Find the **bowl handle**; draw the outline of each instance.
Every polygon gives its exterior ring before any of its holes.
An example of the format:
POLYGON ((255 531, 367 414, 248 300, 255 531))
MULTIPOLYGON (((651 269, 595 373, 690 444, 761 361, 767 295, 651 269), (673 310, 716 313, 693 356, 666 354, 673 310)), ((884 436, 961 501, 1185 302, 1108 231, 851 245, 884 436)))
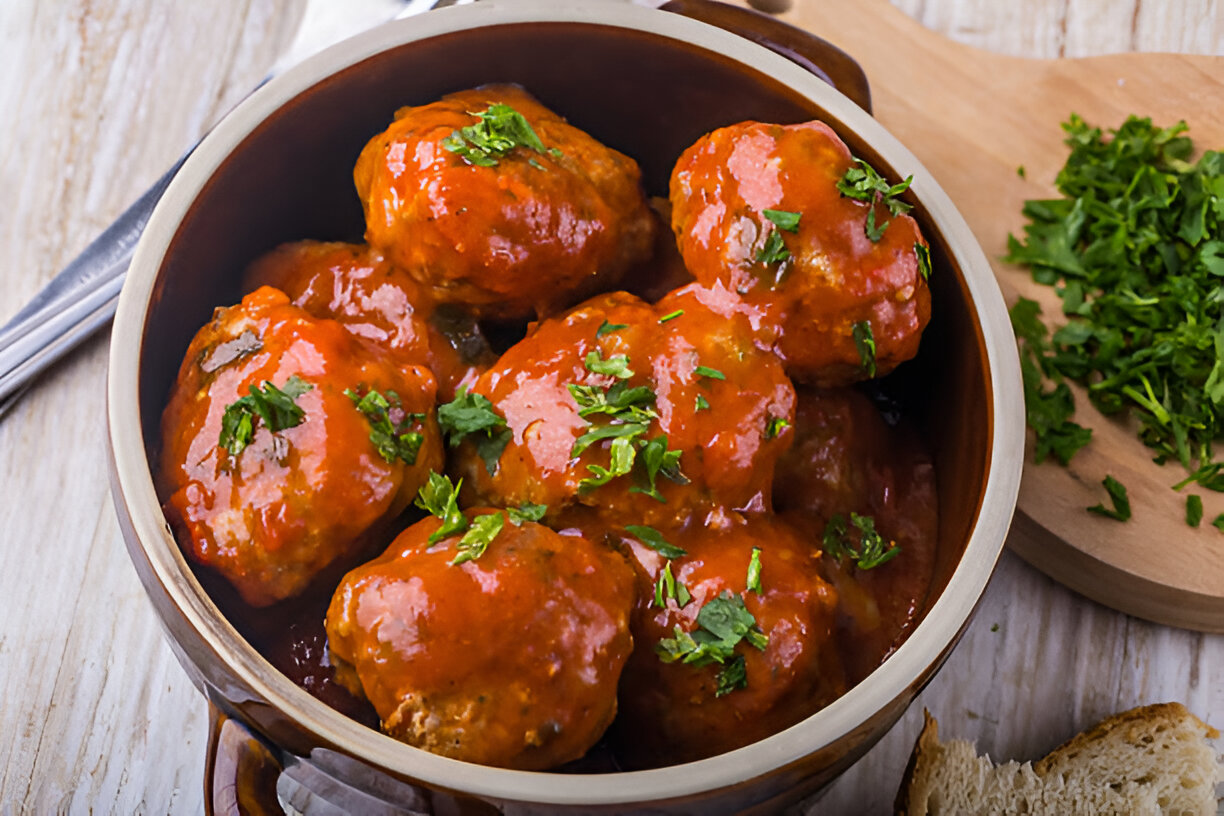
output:
POLYGON ((245 726, 225 714, 210 700, 209 705, 210 731, 204 779, 205 811, 208 816, 237 816, 244 813, 253 816, 284 816, 276 795, 276 787, 282 768, 274 753, 245 726))
POLYGON ((806 31, 773 18, 763 13, 710 0, 671 0, 660 6, 661 10, 679 14, 723 29, 763 46, 795 62, 828 83, 868 113, 872 112, 870 87, 863 69, 850 55, 828 41, 806 31))

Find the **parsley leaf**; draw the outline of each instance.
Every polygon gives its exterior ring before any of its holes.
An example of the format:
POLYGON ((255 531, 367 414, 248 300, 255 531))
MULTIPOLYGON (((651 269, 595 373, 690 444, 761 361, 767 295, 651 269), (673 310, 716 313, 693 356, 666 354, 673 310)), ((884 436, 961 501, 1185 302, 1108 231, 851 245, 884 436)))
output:
POLYGON ((477 558, 483 555, 489 545, 504 527, 505 517, 500 511, 486 514, 479 515, 472 519, 468 528, 456 545, 457 554, 450 565, 458 565, 477 558))
POLYGON ((614 355, 606 360, 603 359, 600 350, 589 351, 584 360, 585 367, 590 371, 597 374, 612 376, 618 379, 627 379, 633 376, 634 372, 628 368, 628 357, 624 355, 614 355))
POLYGON ((678 484, 689 484, 689 479, 680 471, 679 463, 682 451, 668 449, 668 440, 666 435, 660 435, 641 446, 639 459, 643 467, 644 484, 630 488, 631 492, 641 493, 662 502, 666 501, 657 488, 657 480, 660 475, 678 484))
POLYGON ((525 522, 540 522, 546 514, 548 509, 547 505, 524 502, 517 508, 507 508, 506 513, 510 521, 516 526, 520 526, 525 522))
POLYGON ((868 321, 861 321, 853 324, 852 331, 853 337, 860 359, 860 364, 869 377, 875 377, 877 372, 876 357, 876 344, 871 326, 868 321))
POLYGON ((1191 494, 1186 496, 1185 515, 1185 520, 1187 525, 1193 527, 1198 527, 1202 521, 1203 515, 1203 506, 1201 497, 1196 494, 1191 494))
POLYGON ((545 147, 526 118, 509 105, 498 103, 489 106, 485 111, 471 113, 480 120, 475 124, 454 131, 441 142, 445 149, 458 155, 470 165, 489 167, 497 165, 499 159, 516 147, 522 146, 538 153, 545 153, 545 147))
POLYGON ((627 328, 628 324, 613 324, 605 319, 596 331, 596 338, 601 338, 611 333, 627 328))
POLYGON ((763 209, 762 214, 779 229, 794 233, 798 231, 798 227, 803 214, 796 212, 768 209, 763 209))
POLYGON ((746 591, 752 591, 758 594, 762 594, 761 574, 762 568, 760 557, 761 552, 760 548, 754 547, 752 548, 746 581, 746 591))
POLYGON ((671 569, 672 561, 668 560, 656 581, 654 601, 654 605, 660 608, 665 608, 667 598, 675 600, 681 609, 691 601, 691 595, 683 583, 676 580, 671 569))
POLYGON ((726 376, 721 371, 703 365, 699 365, 694 369, 694 373, 698 376, 712 379, 726 381, 726 376))
POLYGON ((648 547, 669 559, 679 558, 687 555, 687 551, 680 547, 669 543, 658 530, 650 526, 638 525, 627 525, 624 529, 648 547))
POLYGON ((1113 503, 1113 509, 1107 509, 1101 504, 1086 508, 1091 512, 1119 521, 1125 521, 1131 519, 1131 509, 1125 486, 1108 474, 1102 482, 1113 503))
POLYGON ((428 539, 430 545, 455 533, 466 530, 469 524, 467 518, 458 508, 458 492, 462 485, 462 478, 458 484, 453 484, 447 476, 431 471, 427 482, 419 490, 414 504, 434 516, 442 520, 442 524, 428 539))
POLYGON ((859 570, 872 569, 885 563, 898 555, 901 549, 894 541, 887 541, 876 531, 873 517, 850 512, 850 524, 858 535, 851 534, 844 515, 833 514, 827 522, 822 539, 823 547, 826 553, 835 560, 851 560, 859 570))
POLYGON ((919 272, 924 280, 929 280, 932 272, 932 264, 929 247, 925 244, 921 243, 914 243, 914 249, 918 260, 919 272))
POLYGON ((785 244, 779 231, 773 230, 768 235, 764 244, 758 252, 755 261, 765 264, 776 264, 791 258, 791 254, 785 244))
POLYGON ((783 417, 770 417, 766 423, 765 432, 765 439, 769 440, 777 438, 785 428, 790 427, 791 423, 783 417))
POLYGON ((226 406, 223 413, 218 445, 224 448, 232 455, 237 456, 252 441, 254 434, 254 421, 257 416, 271 432, 275 433, 301 424, 304 420, 304 412, 294 401, 314 387, 293 374, 280 389, 266 379, 261 387, 249 386, 247 395, 226 406))
POLYGON ((437 416, 439 424, 451 447, 456 447, 468 435, 484 433, 483 437, 474 441, 477 453, 484 462, 488 475, 493 476, 497 469, 497 462, 513 435, 512 431, 506 427, 506 420, 497 414, 491 401, 485 396, 468 391, 466 387, 461 387, 452 401, 438 407, 437 416))
MULTIPOLYGON (((584 493, 606 484, 613 479, 628 474, 632 471, 636 457, 637 451, 633 444, 632 438, 623 435, 613 438, 610 448, 610 464, 608 468, 595 464, 588 464, 587 469, 595 476, 582 479, 579 483, 579 492, 584 493)), ((624 425, 611 425, 606 428, 621 429, 628 427, 624 425)))
POLYGON ((408 430, 426 418, 424 414, 409 414, 404 411, 400 398, 395 391, 389 389, 385 395, 372 388, 363 397, 353 389, 347 389, 343 392, 354 404, 357 410, 365 416, 370 426, 369 439, 385 462, 392 463, 399 459, 410 466, 415 464, 424 438, 422 433, 408 430))
POLYGON ((697 394, 695 401, 695 410, 698 411, 710 409, 710 405, 707 399, 703 395, 697 394))

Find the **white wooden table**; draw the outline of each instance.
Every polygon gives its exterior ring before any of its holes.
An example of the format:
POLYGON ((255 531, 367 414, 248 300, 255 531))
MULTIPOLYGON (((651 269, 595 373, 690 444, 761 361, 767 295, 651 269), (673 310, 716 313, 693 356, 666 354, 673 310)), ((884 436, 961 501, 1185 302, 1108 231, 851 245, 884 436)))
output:
MULTIPOLYGON (((200 812, 206 725, 206 705, 174 660, 126 555, 111 506, 104 448, 105 337, 98 337, 53 370, 0 425, 0 811, 200 812)), ((290 37, 300 11, 292 0, 230 0, 214 3, 167 3, 160 0, 4 0, 0 5, 0 324, 6 319, 257 81, 290 37)), ((973 624, 942 671, 897 726, 813 808, 827 813, 886 813, 926 706, 939 717, 943 735, 972 737, 995 757, 1036 757, 1085 726, 1114 711, 1143 703, 1180 699, 1204 719, 1224 726, 1224 638, 1175 630, 1128 618, 1073 595, 1006 553, 973 624)), ((1022 4, 982 0, 894 0, 930 27, 986 48, 1038 57, 1134 49, 1224 53, 1224 0, 1030 0, 1022 4)))

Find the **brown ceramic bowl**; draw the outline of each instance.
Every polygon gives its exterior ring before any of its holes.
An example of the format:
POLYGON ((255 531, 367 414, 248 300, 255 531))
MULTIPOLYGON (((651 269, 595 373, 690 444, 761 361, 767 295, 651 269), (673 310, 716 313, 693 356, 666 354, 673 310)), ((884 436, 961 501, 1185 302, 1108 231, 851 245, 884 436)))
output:
MULTIPOLYGON (((861 108, 803 65, 806 57, 843 76, 843 88, 866 105, 865 87, 840 55, 792 30, 776 28, 752 35, 794 58, 686 16, 607 0, 497 0, 433 12, 369 32, 322 53, 263 87, 216 128, 184 165, 153 215, 128 274, 113 332, 108 387, 108 412, 115 500, 130 554, 184 668, 220 713, 208 778, 239 783, 238 789, 212 790, 209 806, 224 808, 242 793, 252 808, 275 787, 298 808, 315 796, 352 812, 382 812, 389 803, 407 812, 717 812, 774 809, 817 790, 856 759, 891 726, 944 660, 971 617, 1000 553, 1016 500, 1023 449, 1022 391, 1008 317, 987 261, 952 203, 918 161, 861 108), (180 552, 161 512, 151 473, 163 405, 188 341, 217 305, 239 301, 241 271, 249 261, 280 242, 306 237, 360 240, 363 217, 350 180, 354 160, 365 141, 389 122, 395 108, 494 80, 519 82, 578 126, 640 161, 650 193, 664 193, 671 165, 683 148, 712 128, 747 119, 782 122, 820 118, 832 126, 855 152, 893 179, 913 174, 912 201, 934 255, 933 316, 918 357, 890 376, 933 448, 941 501, 936 581, 918 627, 883 665, 833 704, 783 732, 744 748, 677 768, 606 774, 531 773, 477 766, 436 756, 394 741, 321 703, 281 674, 227 622, 180 552)), ((686 0, 673 10, 719 15, 704 0, 686 0)))

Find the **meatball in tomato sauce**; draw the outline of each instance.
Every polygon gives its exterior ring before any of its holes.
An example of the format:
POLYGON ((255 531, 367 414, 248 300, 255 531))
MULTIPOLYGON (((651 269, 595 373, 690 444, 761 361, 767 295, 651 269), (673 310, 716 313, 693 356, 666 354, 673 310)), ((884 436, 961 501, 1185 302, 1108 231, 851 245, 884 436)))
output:
MULTIPOLYGON (((652 306, 624 292, 597 297, 561 316, 544 321, 477 380, 468 398, 482 401, 500 424, 501 447, 489 454, 488 437, 465 438, 451 464, 479 500, 507 507, 526 501, 548 505, 553 515, 569 504, 588 505, 627 523, 659 523, 719 505, 750 510, 768 510, 774 463, 789 443, 794 406, 794 390, 774 354, 757 348, 747 319, 710 310, 697 290, 685 288, 652 306)), ((439 416, 446 425, 450 409, 444 405, 439 416)))
POLYGON ((386 260, 382 253, 368 246, 336 242, 301 241, 282 245, 256 260, 246 275, 251 286, 268 285, 285 292, 294 304, 314 316, 335 319, 354 334, 382 348, 406 366, 427 366, 437 379, 439 397, 449 401, 458 387, 469 385, 495 358, 474 318, 458 306, 433 306, 413 279, 386 260))
POLYGON ((629 622, 634 596, 634 572, 622 555, 576 536, 566 536, 498 509, 467 510, 468 531, 445 533, 438 518, 427 518, 404 531, 382 556, 348 573, 335 592, 325 621, 331 650, 340 661, 351 666, 361 688, 381 717, 383 730, 401 741, 446 756, 487 765, 530 770, 550 768, 581 757, 600 738, 615 716, 617 682, 632 646, 629 622))
POLYGON ((615 283, 632 265, 650 256, 654 223, 640 183, 640 169, 632 159, 597 142, 515 86, 491 86, 453 94, 433 103, 399 110, 391 126, 368 143, 357 162, 353 176, 365 211, 368 242, 413 276, 435 301, 464 304, 485 318, 516 319, 551 313, 615 283))
POLYGON ((839 635, 853 681, 864 677, 901 643, 917 621, 933 577, 938 535, 937 500, 934 465, 910 423, 888 424, 869 397, 850 388, 835 389, 799 389, 794 445, 779 461, 774 494, 775 508, 823 549, 824 570, 840 592, 839 635))
POLYGON ((239 306, 219 309, 191 342, 162 418, 160 480, 167 514, 188 557, 224 576, 250 605, 263 606, 297 595, 328 569, 349 567, 383 525, 405 508, 431 471, 442 467, 442 444, 434 416, 435 382, 427 368, 402 367, 331 320, 316 319, 289 303, 286 294, 265 286, 246 297, 239 306))
POLYGON ((790 126, 745 122, 708 133, 686 150, 675 165, 671 179, 672 224, 683 259, 697 281, 709 287, 717 282, 769 313, 766 325, 777 328, 770 339, 784 358, 787 372, 798 381, 827 385, 844 384, 881 375, 917 353, 920 335, 930 317, 930 294, 925 280, 930 268, 927 245, 896 190, 859 161, 827 125, 814 121, 790 126))
POLYGON ((635 650, 625 670, 615 741, 619 758, 629 767, 652 767, 696 760, 739 748, 795 724, 828 703, 845 690, 844 675, 832 641, 837 593, 819 574, 819 551, 789 526, 768 516, 727 519, 720 527, 696 525, 657 536, 624 536, 647 592, 641 593, 634 616, 635 650))

